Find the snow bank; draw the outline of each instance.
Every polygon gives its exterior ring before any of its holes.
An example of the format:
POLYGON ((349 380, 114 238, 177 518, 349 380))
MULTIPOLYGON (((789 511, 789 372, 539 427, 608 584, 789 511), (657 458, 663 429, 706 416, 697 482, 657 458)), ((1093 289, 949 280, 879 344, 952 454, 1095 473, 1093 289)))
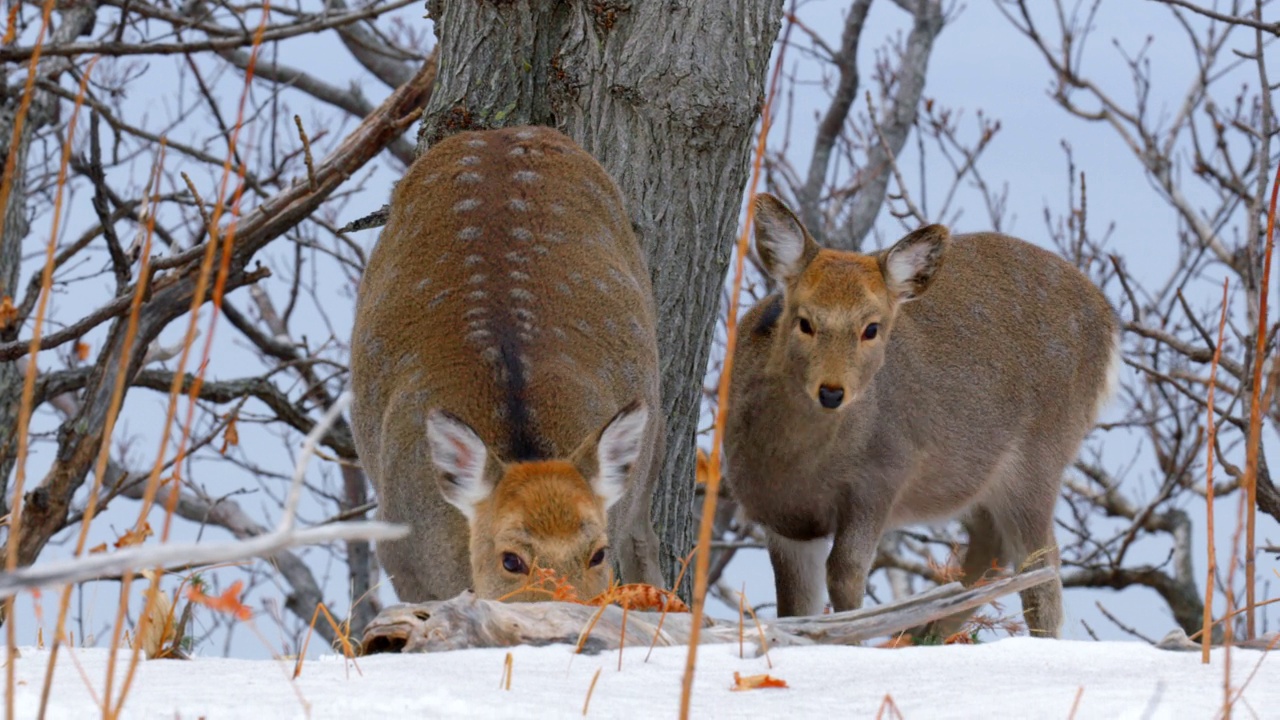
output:
MULTIPOLYGON (((1199 664, 1199 654, 1164 651, 1129 642, 1047 641, 1013 638, 975 646, 922 647, 893 650, 843 647, 810 647, 773 650, 771 670, 763 658, 739 659, 737 645, 706 645, 700 651, 693 706, 696 718, 823 717, 875 717, 887 692, 906 718, 1068 718, 1079 687, 1084 688, 1076 718, 1212 718, 1221 708, 1224 652, 1214 649, 1210 667, 1199 664), (790 688, 730 692, 735 670, 743 675, 767 672, 786 681, 790 688)), ((567 646, 514 648, 511 691, 499 690, 506 650, 471 650, 430 655, 378 655, 359 660, 360 673, 333 655, 307 662, 297 683, 288 680, 292 662, 211 658, 143 662, 124 710, 126 718, 304 718, 331 718, 578 718, 594 672, 603 667, 590 702, 589 718, 677 717, 685 648, 656 649, 647 664, 644 649, 627 649, 619 672, 617 651, 595 656, 573 656, 567 646)), ((1280 718, 1280 655, 1238 649, 1231 652, 1232 684, 1237 688, 1256 670, 1238 709, 1247 716, 1280 718)), ((65 649, 60 655, 49 720, 92 717, 99 714, 83 679, 65 649)), ((17 663, 17 717, 34 718, 48 652, 24 647, 17 663)), ((100 694, 108 658, 106 649, 73 650, 74 657, 100 694)), ((126 664, 121 660, 117 686, 126 664)))

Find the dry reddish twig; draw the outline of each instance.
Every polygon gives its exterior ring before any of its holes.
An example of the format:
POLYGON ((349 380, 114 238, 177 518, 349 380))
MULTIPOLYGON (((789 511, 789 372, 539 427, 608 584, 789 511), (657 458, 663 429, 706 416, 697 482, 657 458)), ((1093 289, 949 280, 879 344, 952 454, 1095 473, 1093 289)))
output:
POLYGON ((582 715, 585 717, 588 712, 589 705, 593 692, 602 670, 602 668, 598 668, 594 674, 586 695, 582 711, 582 715))
MULTIPOLYGON (((648 651, 645 658, 645 662, 647 663, 652 653, 658 639, 660 635, 668 613, 668 607, 664 606, 660 615, 658 624, 656 628, 648 651)), ((695 549, 682 558, 680 570, 672 587, 674 588, 679 587, 688 568, 694 552, 698 551, 695 549)))
POLYGON ((708 586, 711 544, 720 479, 720 458, 736 339, 736 324, 750 229, 754 215, 754 198, 766 152, 771 109, 777 91, 786 49, 793 25, 788 23, 782 36, 767 96, 761 112, 760 128, 753 161, 753 169, 748 191, 746 218, 737 245, 729 308, 726 318, 726 338, 725 353, 719 383, 718 402, 698 539, 694 576, 692 629, 682 684, 680 711, 681 720, 688 720, 699 637, 708 586))
POLYGON ((1202 663, 1208 665, 1211 639, 1212 607, 1214 589, 1214 576, 1216 569, 1216 551, 1214 535, 1214 492, 1213 479, 1214 457, 1216 446, 1216 408, 1214 399, 1217 373, 1224 338, 1227 310, 1229 280, 1224 277, 1223 286, 1222 305, 1217 340, 1211 365, 1207 399, 1207 427, 1206 494, 1207 569, 1203 620, 1202 663))
POLYGON ((355 660, 356 650, 350 640, 349 619, 341 623, 336 622, 323 602, 318 602, 308 627, 308 631, 300 648, 292 677, 294 679, 300 676, 309 643, 320 615, 323 612, 325 618, 342 648, 344 656, 347 660, 351 660, 358 673, 363 674, 355 660))
POLYGON ((1079 686, 1072 705, 1068 718, 1068 720, 1073 720, 1079 708, 1084 690, 1084 685, 1079 686))
POLYGON ((876 720, 881 720, 885 715, 887 711, 893 713, 888 717, 895 717, 899 720, 903 720, 903 716, 900 710, 896 705, 890 694, 886 693, 877 712, 876 720))
MULTIPOLYGON (((218 224, 221 218, 239 136, 244 126, 245 111, 252 86, 253 71, 270 15, 270 0, 263 1, 261 18, 253 40, 249 66, 246 72, 235 124, 229 140, 217 202, 211 215, 210 240, 201 264, 196 293, 192 297, 187 335, 183 343, 179 364, 170 393, 169 410, 175 410, 190 350, 195 341, 199 317, 198 310, 203 303, 215 248, 219 246, 218 224)), ((189 392, 187 413, 174 463, 173 488, 166 506, 160 541, 167 542, 171 530, 181 478, 181 464, 194 423, 194 412, 211 351, 219 312, 231 265, 232 248, 237 225, 233 223, 222 234, 221 259, 214 285, 211 317, 199 366, 189 392)), ((158 476, 167 444, 162 442, 139 513, 139 525, 148 514, 158 488, 158 476)), ((140 654, 136 649, 132 654, 116 706, 107 713, 111 717, 117 717, 122 709, 140 658, 140 654)), ((159 588, 158 573, 149 584, 139 629, 144 630, 159 588)), ((247 169, 242 162, 237 171, 237 185, 233 195, 231 212, 238 216, 244 185, 244 176, 247 169)), ((117 615, 117 632, 127 606, 123 595, 131 583, 131 576, 123 582, 122 599, 117 615)), ((112 661, 108 666, 106 702, 110 703, 114 665, 112 661)), ((113 661, 116 649, 113 642, 111 653, 113 661)))
MULTIPOLYGON (((31 361, 27 365, 20 404, 15 480, 6 547, 5 570, 11 573, 17 566, 24 500, 25 470, 29 438, 29 425, 34 403, 34 390, 38 368, 35 358, 40 348, 43 323, 51 294, 54 262, 71 151, 69 139, 62 153, 57 182, 51 229, 46 249, 45 263, 41 273, 40 291, 30 344, 31 361)), ((46 0, 42 10, 41 24, 36 41, 36 52, 32 55, 5 166, 3 180, 0 184, 0 210, 6 207, 14 173, 19 172, 16 163, 22 136, 22 129, 34 95, 34 86, 40 54, 53 5, 52 0, 46 0)), ((6 711, 8 719, 14 717, 14 668, 16 661, 16 624, 13 619, 14 598, 5 600, 3 617, 6 621, 7 656, 6 671, 6 711)), ((88 74, 87 70, 82 81, 79 99, 69 124, 68 137, 72 136, 87 84, 88 74)), ((11 242, 19 242, 20 238, 7 238, 11 242)), ((0 242, 7 240, 0 235, 0 242)))
POLYGON ((769 644, 762 625, 750 603, 745 603, 745 583, 742 598, 743 596, 745 608, 750 615, 755 625, 760 638, 761 650, 766 659, 767 667, 771 669, 773 668, 769 651, 769 644))
POLYGON ((1257 323, 1255 328, 1256 342, 1251 390, 1251 400, 1244 488, 1247 495, 1245 553, 1246 632, 1248 640, 1255 637, 1255 556, 1255 535, 1257 492, 1257 471, 1260 451, 1262 380, 1263 366, 1266 356, 1268 301, 1274 239, 1273 234, 1276 214, 1277 192, 1280 188, 1280 166, 1278 166, 1272 189, 1268 214, 1263 270, 1260 282, 1257 323))
MULTIPOLYGON (((155 225, 155 212, 148 212, 142 240, 141 264, 138 276, 138 285, 133 295, 126 325, 124 344, 108 407, 102 438, 95 463, 93 478, 74 554, 79 557, 83 552, 89 529, 98 509, 99 496, 110 457, 110 442, 123 400, 127 375, 139 322, 141 305, 150 279, 151 248, 155 225)), ((57 624, 41 694, 40 715, 44 715, 48 703, 59 647, 65 628, 72 588, 70 584, 63 588, 60 598, 57 624)), ((158 198, 166 143, 162 138, 151 176, 151 190, 146 196, 158 198)), ((83 81, 82 94, 90 73, 86 71, 83 81)))

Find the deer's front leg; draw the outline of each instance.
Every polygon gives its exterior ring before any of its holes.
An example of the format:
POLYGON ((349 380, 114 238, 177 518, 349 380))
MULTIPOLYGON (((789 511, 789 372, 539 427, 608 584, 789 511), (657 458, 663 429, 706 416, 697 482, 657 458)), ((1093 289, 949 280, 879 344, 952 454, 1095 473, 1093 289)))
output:
POLYGON ((827 538, 805 541, 791 540, 766 528, 767 547, 775 578, 778 617, 800 616, 821 614, 824 608, 823 585, 823 567, 827 559, 829 542, 827 538))
POLYGON ((826 564, 828 590, 833 611, 838 612, 860 608, 866 591, 866 581, 874 561, 880 537, 883 531, 886 514, 877 507, 864 507, 858 512, 853 512, 841 518, 834 539, 834 543, 826 564))

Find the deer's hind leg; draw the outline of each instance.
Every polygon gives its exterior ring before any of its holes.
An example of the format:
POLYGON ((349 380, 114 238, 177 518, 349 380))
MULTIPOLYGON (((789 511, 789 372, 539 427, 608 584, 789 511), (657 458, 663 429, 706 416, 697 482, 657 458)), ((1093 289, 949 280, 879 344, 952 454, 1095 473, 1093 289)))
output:
POLYGON ((1024 572, 1046 567, 1055 568, 1054 577, 1049 581, 1020 592, 1024 620, 1032 637, 1059 638, 1064 617, 1061 576, 1057 571, 1060 566, 1059 550, 1054 533, 1054 513, 1061 486, 1061 476, 1071 457, 1065 453, 1050 453, 1046 456, 1032 457, 1015 492, 1008 494, 994 518, 1004 534, 1008 559, 1014 572, 1024 572))
MULTIPOLYGON (((985 507, 977 506, 961 521, 968 536, 968 547, 963 556, 960 581, 966 586, 971 586, 980 580, 995 567, 1005 566, 1004 539, 992 513, 985 507)), ((958 632, 972 615, 972 611, 965 611, 943 618, 911 631, 914 637, 934 637, 945 639, 958 632)))

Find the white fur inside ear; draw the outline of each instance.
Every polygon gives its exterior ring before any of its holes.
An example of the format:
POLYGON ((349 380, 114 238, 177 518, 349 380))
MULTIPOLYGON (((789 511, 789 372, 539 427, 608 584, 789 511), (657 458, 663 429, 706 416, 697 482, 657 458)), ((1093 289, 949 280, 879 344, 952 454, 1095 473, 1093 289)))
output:
POLYGON ((945 245, 945 234, 941 239, 930 236, 920 237, 911 236, 891 248, 884 261, 884 272, 886 281, 891 291, 895 293, 900 301, 909 301, 921 295, 931 282, 940 262, 941 250, 945 245))
POLYGON ((898 286, 910 283, 922 270, 926 269, 933 248, 927 243, 915 243, 902 248, 894 248, 887 258, 886 264, 887 272, 891 284, 898 286))
POLYGON ((800 273, 803 269, 801 262, 805 248, 805 238, 803 230, 792 215, 780 206, 775 206, 776 201, 759 203, 755 218, 755 238, 757 253, 765 270, 776 280, 782 282, 800 273))
POLYGON ((427 434, 433 463, 439 471, 439 485, 444 498, 463 513, 469 521, 474 519, 476 505, 490 495, 492 488, 485 478, 485 467, 487 452, 484 442, 465 422, 446 412, 436 409, 429 414, 427 422, 427 434))
POLYGON ((623 495, 630 470, 640 455, 648 413, 644 404, 625 409, 616 416, 602 432, 597 448, 598 462, 597 476, 592 480, 592 487, 596 494, 602 498, 607 509, 617 502, 623 495))

